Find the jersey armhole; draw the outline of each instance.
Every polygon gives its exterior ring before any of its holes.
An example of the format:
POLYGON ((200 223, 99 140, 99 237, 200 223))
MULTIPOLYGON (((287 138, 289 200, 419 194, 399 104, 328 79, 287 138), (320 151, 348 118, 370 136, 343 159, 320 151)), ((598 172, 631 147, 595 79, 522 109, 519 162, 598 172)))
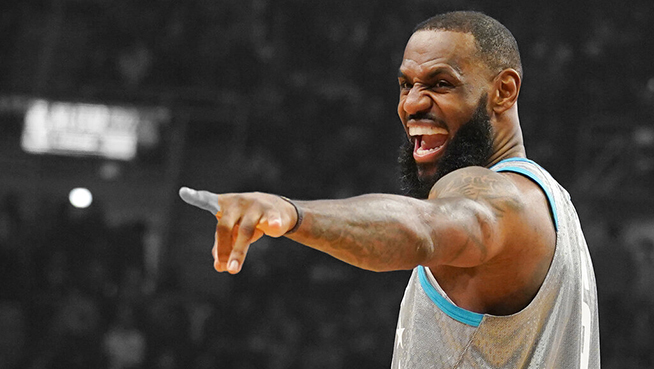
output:
MULTIPOLYGON (((520 174, 528 178, 538 185, 545 194, 548 201, 550 213, 554 223, 555 229, 558 232, 559 227, 557 211, 555 202, 553 197, 550 191, 541 178, 532 172, 525 168, 516 166, 506 166, 494 170, 497 172, 511 172, 515 173, 520 174)), ((515 161, 521 161, 530 163, 538 165, 527 159, 515 158, 517 159, 508 159, 502 162, 515 161)))
POLYGON ((426 273, 427 273, 424 266, 420 265, 418 268, 418 277, 423 290, 430 299, 435 303, 438 308, 452 318, 460 322, 474 327, 478 327, 483 319, 484 314, 473 312, 457 306, 441 295, 431 283, 426 273))

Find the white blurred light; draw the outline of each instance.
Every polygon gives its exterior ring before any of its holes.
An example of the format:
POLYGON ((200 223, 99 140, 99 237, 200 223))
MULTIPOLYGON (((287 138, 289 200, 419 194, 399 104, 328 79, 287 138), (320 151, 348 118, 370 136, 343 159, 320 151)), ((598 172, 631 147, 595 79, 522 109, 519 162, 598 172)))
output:
POLYGON ((69 200, 72 205, 77 208, 86 208, 90 206, 93 200, 92 194, 88 189, 84 188, 75 188, 70 191, 69 196, 69 200))
POLYGON ((654 146, 654 128, 646 126, 641 126, 635 128, 632 134, 633 141, 639 146, 643 147, 647 146, 651 147, 654 146))
POLYGON ((647 83, 647 88, 649 91, 654 93, 654 77, 652 78, 650 78, 647 83))

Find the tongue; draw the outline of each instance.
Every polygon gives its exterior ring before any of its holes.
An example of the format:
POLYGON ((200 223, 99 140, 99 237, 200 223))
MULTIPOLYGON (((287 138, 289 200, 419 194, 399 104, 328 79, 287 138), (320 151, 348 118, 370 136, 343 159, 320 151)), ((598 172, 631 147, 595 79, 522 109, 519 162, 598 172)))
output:
POLYGON ((448 136, 444 134, 437 134, 435 135, 424 135, 421 137, 420 146, 421 149, 426 150, 433 149, 442 146, 445 142, 448 136))

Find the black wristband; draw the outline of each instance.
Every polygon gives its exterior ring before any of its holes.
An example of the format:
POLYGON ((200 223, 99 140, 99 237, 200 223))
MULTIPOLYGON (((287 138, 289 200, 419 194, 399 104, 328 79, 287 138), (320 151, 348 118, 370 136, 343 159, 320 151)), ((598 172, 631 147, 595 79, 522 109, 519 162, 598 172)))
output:
POLYGON ((278 196, 289 203, 295 208, 297 215, 297 219, 296 223, 290 230, 285 233, 285 235, 291 234, 297 231, 301 224, 303 219, 303 212, 301 208, 296 205, 293 201, 288 198, 283 196, 278 196))

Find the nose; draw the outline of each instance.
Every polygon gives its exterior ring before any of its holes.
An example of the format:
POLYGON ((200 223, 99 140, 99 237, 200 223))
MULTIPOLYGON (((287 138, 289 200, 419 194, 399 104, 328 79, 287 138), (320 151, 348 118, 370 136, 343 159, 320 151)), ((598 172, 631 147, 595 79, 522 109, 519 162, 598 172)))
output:
POLYGON ((404 101, 403 108, 406 113, 410 115, 422 112, 428 111, 431 107, 431 101, 428 95, 424 93, 424 87, 417 84, 411 88, 406 97, 404 101))

